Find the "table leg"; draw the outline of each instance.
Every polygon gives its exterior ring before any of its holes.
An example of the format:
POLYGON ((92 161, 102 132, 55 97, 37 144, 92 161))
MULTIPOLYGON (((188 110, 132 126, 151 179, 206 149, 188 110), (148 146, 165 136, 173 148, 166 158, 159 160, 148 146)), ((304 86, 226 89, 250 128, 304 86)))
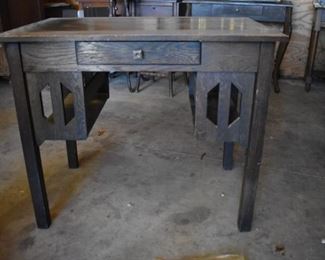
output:
POLYGON ((169 97, 174 97, 174 83, 173 85, 174 79, 174 72, 170 72, 168 73, 169 83, 169 97))
POLYGON ((141 75, 140 73, 137 73, 137 80, 136 85, 134 88, 132 85, 131 77, 131 73, 129 72, 126 73, 128 88, 130 93, 138 92, 140 91, 141 75))
POLYGON ((280 90, 278 80, 280 76, 280 68, 281 64, 289 43, 292 33, 292 8, 287 6, 286 10, 285 21, 283 28, 283 33, 289 36, 289 40, 286 42, 280 42, 279 45, 276 56, 275 61, 273 73, 273 77, 274 91, 279 94, 280 90))
POLYGON ((190 72, 188 78, 188 84, 189 98, 192 115, 193 126, 194 124, 195 126, 195 114, 196 106, 195 102, 196 88, 196 76, 197 74, 193 72, 190 72))
POLYGON ((70 169, 75 169, 79 168, 78 154, 77 149, 77 141, 73 140, 67 140, 66 143, 66 147, 68 160, 68 164, 70 169))
POLYGON ((233 168, 233 157, 234 143, 232 142, 226 142, 224 143, 223 160, 223 166, 224 170, 232 170, 233 168))
POLYGON ((128 0, 124 0, 125 14, 127 17, 131 16, 130 13, 129 9, 128 0))
POLYGON ((308 93, 311 89, 312 79, 313 68, 318 44, 318 40, 320 32, 321 12, 320 10, 316 10, 316 15, 314 20, 313 27, 311 35, 310 40, 308 55, 306 66, 305 75, 305 89, 308 93))
POLYGON ((179 16, 179 3, 173 3, 173 16, 179 16))
POLYGON ((129 2, 129 3, 131 10, 131 14, 130 15, 132 16, 136 16, 135 8, 136 4, 135 5, 135 0, 131 0, 131 2, 129 2))
POLYGON ((22 68, 22 63, 20 53, 20 48, 19 44, 14 43, 7 45, 7 52, 11 75, 11 84, 13 88, 17 116, 25 162, 29 184, 33 203, 37 226, 40 228, 49 228, 51 221, 46 191, 39 147, 36 141, 30 106, 24 74, 22 68))
POLYGON ((261 46, 259 62, 259 69, 257 76, 255 94, 249 137, 243 180, 241 198, 238 219, 238 227, 240 231, 250 231, 252 224, 257 186, 258 181, 259 169, 261 164, 263 148, 265 128, 268 104, 268 98, 271 86, 272 74, 272 64, 274 49, 274 44, 270 43, 262 43, 261 46))

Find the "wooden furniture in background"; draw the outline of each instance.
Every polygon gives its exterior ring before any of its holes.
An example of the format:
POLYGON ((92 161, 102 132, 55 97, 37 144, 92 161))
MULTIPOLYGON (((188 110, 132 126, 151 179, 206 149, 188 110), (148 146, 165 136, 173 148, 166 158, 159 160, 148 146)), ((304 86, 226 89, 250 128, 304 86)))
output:
MULTIPOLYGON (((0 32, 15 28, 26 24, 41 20, 43 14, 42 7, 42 0, 23 0, 25 1, 17 0, 0 0, 0 32)), ((9 69, 3 47, 4 46, 0 45, 0 77, 8 77, 10 73, 9 74, 9 69)))
POLYGON ((84 16, 88 17, 109 16, 115 16, 115 11, 114 9, 116 4, 116 0, 78 0, 79 6, 80 4, 80 9, 84 11, 84 16))
POLYGON ((311 89, 311 87, 313 75, 313 71, 316 54, 317 50, 319 35, 322 28, 325 28, 325 1, 323 2, 314 2, 314 6, 315 12, 310 40, 308 56, 305 73, 305 89, 308 93, 311 89))
MULTIPOLYGON (((158 0, 131 0, 129 3, 129 7, 131 7, 131 12, 132 16, 152 16, 156 17, 165 16, 179 16, 179 9, 178 11, 179 5, 180 0, 164 0, 166 1, 158 0)), ((150 76, 154 79, 160 76, 167 76, 163 73, 156 72, 154 73, 142 73, 138 76, 136 88, 131 87, 130 73, 129 76, 129 89, 139 92, 140 85, 141 81, 141 77, 150 76)), ((169 85, 169 96, 172 97, 174 96, 174 83, 175 73, 169 71, 168 75, 169 85)))
POLYGON ((44 4, 46 5, 51 4, 60 4, 65 3, 74 8, 77 10, 79 10, 80 7, 78 2, 80 1, 74 0, 44 0, 44 4))
POLYGON ((2 16, 2 22, 3 30, 8 30, 37 21, 41 20, 43 16, 43 0, 23 0, 25 1, 17 0, 1 0, 2 4, 1 8, 3 8, 1 16, 2 16))
POLYGON ((64 19, 52 19, 43 21, 30 26, 0 34, 0 42, 5 42, 10 68, 13 74, 11 80, 14 93, 18 122, 37 224, 39 228, 48 228, 51 222, 39 147, 45 140, 67 140, 67 152, 70 166, 78 166, 76 140, 86 139, 102 108, 109 95, 109 89, 106 72, 113 71, 185 71, 192 72, 192 84, 195 84, 195 132, 200 139, 209 139, 215 142, 237 142, 247 149, 242 190, 238 220, 239 231, 251 231, 259 169, 262 159, 263 143, 268 104, 268 98, 271 87, 274 49, 277 41, 285 41, 289 38, 281 33, 270 29, 248 18, 223 18, 209 17, 205 18, 187 17, 110 17, 112 18, 64 19), (52 111, 46 111, 42 97, 45 88, 50 90, 52 111))
POLYGON ((178 16, 179 14, 179 9, 178 11, 179 6, 178 3, 182 0, 129 0, 130 3, 132 16, 178 16))
MULTIPOLYGON (((292 33, 292 14, 293 4, 289 1, 274 2, 270 1, 269 2, 255 1, 233 1, 211 0, 182 0, 181 3, 186 5, 186 16, 215 16, 238 17, 249 17, 259 22, 268 23, 275 23, 283 25, 283 33, 289 36, 289 40, 292 33)), ((281 42, 279 45, 276 55, 273 75, 274 91, 278 93, 280 90, 278 82, 278 79, 280 75, 280 67, 289 42, 281 42)))

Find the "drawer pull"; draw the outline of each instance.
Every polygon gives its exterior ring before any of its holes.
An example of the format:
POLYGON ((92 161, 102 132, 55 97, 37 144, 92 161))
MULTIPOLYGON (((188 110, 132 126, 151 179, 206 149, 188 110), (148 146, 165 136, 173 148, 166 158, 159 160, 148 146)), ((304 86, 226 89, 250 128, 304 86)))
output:
POLYGON ((143 51, 144 50, 133 50, 133 59, 135 60, 139 60, 144 58, 143 51))

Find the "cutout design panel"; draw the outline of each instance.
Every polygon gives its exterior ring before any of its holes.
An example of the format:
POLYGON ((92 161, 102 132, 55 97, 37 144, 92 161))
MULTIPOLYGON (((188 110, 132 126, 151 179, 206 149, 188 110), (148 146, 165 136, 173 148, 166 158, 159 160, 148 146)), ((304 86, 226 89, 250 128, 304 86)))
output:
POLYGON ((66 87, 61 83, 61 89, 63 104, 63 109, 64 121, 65 125, 69 124, 75 116, 74 101, 74 94, 66 87))
POLYGON ((207 117, 213 124, 217 126, 218 124, 218 109, 219 91, 219 84, 218 84, 208 92, 207 97, 207 117))
POLYGON ((42 113, 44 118, 48 119, 49 122, 54 123, 53 116, 53 107, 51 93, 50 87, 48 84, 41 90, 40 95, 40 100, 42 109, 42 113))
POLYGON ((233 84, 231 84, 230 103, 230 110, 228 124, 229 126, 234 122, 240 118, 242 101, 242 94, 240 90, 233 84))
POLYGON ((255 73, 219 73, 197 72, 196 89, 196 103, 195 126, 196 135, 200 138, 212 141, 229 142, 236 142, 245 147, 247 147, 254 92, 255 86, 255 73))
POLYGON ((82 77, 82 73, 73 73, 27 73, 26 76, 33 120, 37 141, 40 145, 45 140, 72 140, 83 139, 87 137, 87 131, 85 113, 85 103, 82 77))

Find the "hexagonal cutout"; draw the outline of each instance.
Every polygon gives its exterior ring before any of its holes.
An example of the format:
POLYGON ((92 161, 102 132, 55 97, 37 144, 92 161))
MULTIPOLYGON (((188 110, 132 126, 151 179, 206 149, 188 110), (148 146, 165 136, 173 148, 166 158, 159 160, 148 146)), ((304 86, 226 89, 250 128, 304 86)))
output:
POLYGON ((40 99, 42 111, 43 117, 49 120, 50 122, 54 122, 53 113, 53 107, 51 93, 50 87, 48 84, 41 90, 40 95, 40 99))
POLYGON ((207 117, 214 125, 218 125, 218 113, 219 95, 219 84, 218 84, 208 92, 207 97, 207 117))
POLYGON ((63 106, 64 122, 66 126, 75 116, 74 103, 74 96, 72 92, 66 87, 61 83, 61 89, 63 104, 63 106))
POLYGON ((240 117, 241 110, 242 96, 242 95, 239 89, 233 84, 231 84, 230 104, 230 109, 229 114, 228 125, 230 125, 240 117))

